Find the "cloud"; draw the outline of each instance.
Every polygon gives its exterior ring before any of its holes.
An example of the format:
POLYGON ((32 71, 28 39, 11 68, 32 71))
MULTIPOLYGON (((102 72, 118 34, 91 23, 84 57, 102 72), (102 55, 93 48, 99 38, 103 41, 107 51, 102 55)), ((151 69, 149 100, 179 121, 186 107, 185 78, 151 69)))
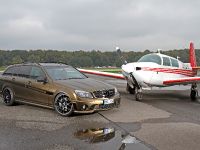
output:
POLYGON ((8 0, 6 1, 0 0, 0 49, 36 49, 40 48, 51 49, 74 50, 91 50, 95 49, 100 50, 113 50, 116 45, 120 46, 123 50, 143 50, 147 49, 154 50, 158 48, 165 49, 176 49, 188 47, 189 41, 194 41, 197 47, 200 47, 200 32, 198 28, 200 24, 200 15, 199 10, 200 2, 197 0, 190 1, 182 0, 157 1, 159 0, 127 0, 125 1, 117 0, 62 0, 58 1, 54 0, 24 0, 14 1, 8 0))

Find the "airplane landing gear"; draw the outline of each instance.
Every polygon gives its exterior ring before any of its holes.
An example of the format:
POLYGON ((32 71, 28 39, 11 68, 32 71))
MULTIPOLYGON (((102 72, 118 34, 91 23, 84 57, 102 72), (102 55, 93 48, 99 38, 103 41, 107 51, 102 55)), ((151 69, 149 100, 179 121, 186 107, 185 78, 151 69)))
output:
MULTIPOLYGON (((141 86, 140 86, 135 78, 132 74, 131 72, 130 75, 131 79, 132 78, 134 84, 134 88, 135 92, 134 90, 136 101, 141 101, 142 99, 142 90, 141 86)), ((127 83, 127 85, 128 85, 128 84, 127 83)), ((132 87, 132 89, 133 89, 133 88, 132 87)))
POLYGON ((195 82, 193 85, 192 83, 191 90, 190 97, 192 101, 196 100, 196 97, 198 94, 197 88, 197 84, 195 82))
POLYGON ((134 95, 135 93, 135 86, 133 89, 127 82, 127 86, 126 89, 129 93, 134 95))
POLYGON ((135 95, 136 101, 141 101, 142 99, 142 89, 139 87, 140 88, 136 87, 135 90, 135 95))

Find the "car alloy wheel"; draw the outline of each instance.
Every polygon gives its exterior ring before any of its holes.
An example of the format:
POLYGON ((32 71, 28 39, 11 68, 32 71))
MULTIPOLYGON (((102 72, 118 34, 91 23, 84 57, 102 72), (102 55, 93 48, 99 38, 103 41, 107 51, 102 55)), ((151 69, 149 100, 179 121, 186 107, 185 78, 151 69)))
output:
POLYGON ((68 96, 66 94, 62 93, 61 93, 57 95, 54 102, 54 107, 57 113, 58 112, 60 115, 65 116, 70 116, 73 112, 73 105, 70 101, 68 96))
POLYGON ((3 101, 5 105, 9 106, 13 105, 14 101, 13 93, 11 89, 9 88, 4 88, 3 93, 3 101))

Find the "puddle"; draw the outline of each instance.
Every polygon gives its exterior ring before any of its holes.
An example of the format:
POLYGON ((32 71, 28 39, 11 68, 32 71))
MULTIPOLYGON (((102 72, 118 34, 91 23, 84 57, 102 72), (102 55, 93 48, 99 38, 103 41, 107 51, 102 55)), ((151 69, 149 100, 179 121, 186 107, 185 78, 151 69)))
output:
POLYGON ((109 141, 111 139, 115 137, 115 129, 113 128, 98 128, 94 129, 92 128, 90 129, 86 129, 80 130, 74 133, 74 136, 79 139, 82 140, 83 140, 90 143, 96 143, 109 141))
POLYGON ((96 149, 98 149, 98 145, 100 142, 101 148, 106 149, 114 149, 112 148, 119 150, 132 150, 134 147, 134 149, 143 150, 147 150, 151 149, 147 147, 140 141, 135 137, 127 133, 128 134, 122 134, 122 132, 118 130, 115 130, 115 128, 110 127, 106 128, 95 128, 85 129, 79 130, 74 133, 75 138, 76 138, 90 144, 95 144, 96 149))

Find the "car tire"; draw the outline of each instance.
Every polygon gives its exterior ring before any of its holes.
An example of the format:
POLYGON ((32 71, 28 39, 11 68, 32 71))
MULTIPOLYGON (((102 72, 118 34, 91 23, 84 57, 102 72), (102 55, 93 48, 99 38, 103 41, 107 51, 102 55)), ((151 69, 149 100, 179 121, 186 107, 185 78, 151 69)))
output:
POLYGON ((127 82, 127 88, 126 86, 127 91, 131 94, 135 94, 135 88, 132 88, 127 82))
POLYGON ((3 103, 7 106, 12 106, 14 104, 15 100, 14 101, 14 96, 13 92, 11 88, 5 87, 3 90, 2 94, 3 96, 3 103))
POLYGON ((62 116, 68 116, 72 115, 73 111, 74 111, 74 107, 69 98, 65 93, 60 93, 55 97, 54 104, 54 108, 56 112, 62 116))

